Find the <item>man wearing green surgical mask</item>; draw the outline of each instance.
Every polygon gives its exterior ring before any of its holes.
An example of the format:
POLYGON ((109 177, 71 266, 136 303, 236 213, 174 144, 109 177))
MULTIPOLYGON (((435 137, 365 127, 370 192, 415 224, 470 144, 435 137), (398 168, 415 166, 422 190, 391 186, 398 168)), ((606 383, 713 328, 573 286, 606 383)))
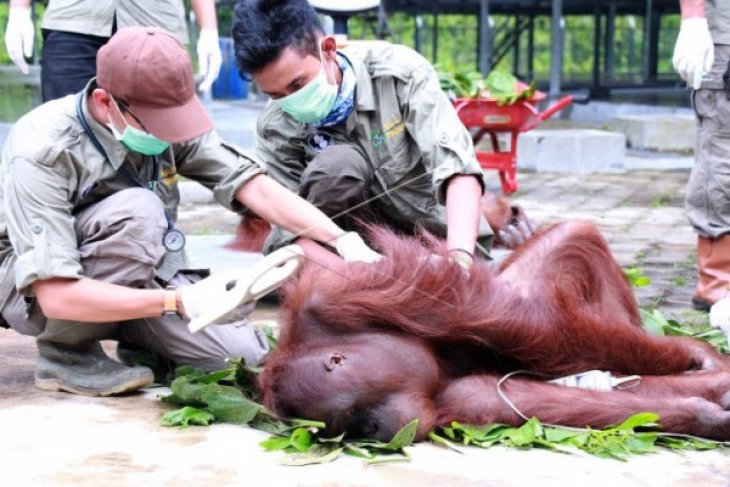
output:
MULTIPOLYGON (((110 112, 108 126, 116 139, 122 143, 125 147, 131 151, 151 156, 159 155, 168 148, 170 144, 139 128, 133 126, 125 121, 118 103, 111 95, 112 105, 117 109, 110 112), (111 113, 115 111, 118 112, 125 126, 124 130, 120 133, 112 121, 111 113)), ((143 128, 145 128, 141 121, 128 112, 134 117, 136 122, 143 128)))
MULTIPOLYGON (((420 226, 446 239, 455 262, 470 268, 476 252, 488 257, 494 234, 479 208, 484 188, 483 175, 469 135, 441 88, 434 68, 421 56, 409 48, 382 42, 372 42, 339 50, 335 38, 324 34, 316 13, 306 0, 244 0, 237 5, 233 30, 234 50, 239 71, 250 76, 271 100, 258 120, 257 153, 273 178, 298 193, 335 220, 343 228, 358 230, 362 221, 381 223, 410 234, 420 226)), ((527 219, 510 219, 512 212, 506 211, 507 218, 495 219, 497 234, 505 244, 517 245, 533 235, 527 219)), ((293 236, 278 226, 269 236, 265 252, 286 244, 293 236)))
MULTIPOLYGON (((168 32, 158 28, 132 27, 119 30, 97 55, 97 74, 80 93, 49 102, 24 115, 11 129, 0 156, 0 325, 37 338, 39 357, 35 372, 35 384, 43 389, 103 397, 149 385, 154 377, 148 368, 113 361, 100 347, 100 339, 118 339, 121 351, 146 351, 173 365, 189 364, 207 370, 223 368, 228 357, 244 357, 251 366, 262 360, 268 350, 266 338, 246 323, 245 317, 252 309, 252 300, 231 299, 231 289, 251 280, 246 271, 212 275, 190 268, 184 247, 184 237, 175 227, 179 195, 177 180, 182 175, 209 188, 224 207, 240 212, 251 211, 299 235, 300 249, 289 248, 295 254, 318 252, 321 243, 334 248, 345 260, 371 262, 380 258, 354 233, 344 231, 317 209, 268 177, 264 165, 219 137, 195 92, 190 58, 182 44, 168 32), (221 325, 192 332, 208 323, 221 325)), ((279 271, 276 282, 269 282, 267 289, 289 275, 279 271)), ((124 363, 130 354, 117 353, 124 363)))

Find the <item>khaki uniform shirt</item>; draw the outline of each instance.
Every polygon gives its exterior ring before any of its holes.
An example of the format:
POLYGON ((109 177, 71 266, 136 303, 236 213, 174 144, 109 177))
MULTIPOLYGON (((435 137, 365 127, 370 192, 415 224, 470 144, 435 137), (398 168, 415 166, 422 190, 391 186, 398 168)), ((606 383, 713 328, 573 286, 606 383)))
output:
MULTIPOLYGON (((483 171, 476 159, 471 136, 459 119, 452 105, 441 89, 436 72, 427 60, 406 46, 378 42, 345 48, 342 52, 350 61, 356 74, 355 107, 345 124, 321 128, 298 122, 282 111, 276 103, 269 102, 259 119, 257 130, 257 154, 274 179, 296 192, 304 168, 318 154, 309 140, 317 133, 327 134, 334 144, 349 144, 365 156, 373 171, 371 194, 378 195, 378 203, 393 220, 412 224, 417 222, 438 235, 445 235, 445 182, 454 175, 465 174, 476 175, 483 187, 483 171)), ((482 245, 488 247, 493 233, 482 217, 479 234, 482 245)))
POLYGON ((42 21, 42 28, 52 30, 70 32, 103 37, 110 37, 112 33, 112 27, 115 20, 117 29, 133 26, 152 26, 164 28, 175 35, 180 42, 186 44, 189 42, 183 0, 50 0, 42 21))
POLYGON ((714 44, 730 45, 730 0, 706 0, 705 5, 708 24, 714 44))
MULTIPOLYGON (((123 165, 142 182, 150 181, 151 158, 129 151, 116 140, 108 129, 95 121, 86 108, 86 97, 83 101, 83 113, 91 129, 107 153, 109 160, 105 159, 86 134, 76 114, 77 94, 46 103, 28 113, 14 124, 5 142, 0 159, 0 310, 14 286, 23 294, 30 295, 29 285, 37 280, 57 277, 77 279, 83 276, 74 224, 74 213, 120 190, 137 186, 117 170, 123 165)), ((163 201, 174 222, 179 201, 178 175, 199 182, 213 191, 215 199, 227 208, 241 212, 246 209, 234 198, 237 190, 252 177, 265 172, 263 168, 241 150, 224 142, 214 130, 187 143, 175 144, 160 156, 161 172, 156 192, 163 201)), ((187 264, 183 252, 169 252, 158 269, 158 276, 166 281, 187 264)))

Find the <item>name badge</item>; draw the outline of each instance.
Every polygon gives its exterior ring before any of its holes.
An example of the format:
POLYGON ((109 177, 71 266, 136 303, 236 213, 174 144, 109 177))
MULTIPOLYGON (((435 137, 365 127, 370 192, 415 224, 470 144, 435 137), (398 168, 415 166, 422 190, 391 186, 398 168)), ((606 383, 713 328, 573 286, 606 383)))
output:
POLYGON ((318 153, 322 152, 333 144, 333 137, 329 134, 321 132, 316 132, 309 135, 307 139, 307 143, 311 149, 318 153))

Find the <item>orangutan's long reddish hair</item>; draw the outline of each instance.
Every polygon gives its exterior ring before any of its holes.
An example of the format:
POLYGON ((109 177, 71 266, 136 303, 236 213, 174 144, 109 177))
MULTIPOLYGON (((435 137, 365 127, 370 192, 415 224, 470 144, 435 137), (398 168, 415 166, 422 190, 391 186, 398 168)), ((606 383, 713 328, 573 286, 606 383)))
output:
MULTIPOLYGON (((551 375, 569 374, 591 369, 609 370, 619 374, 676 375, 690 369, 721 367, 727 362, 706 345, 693 340, 649 335, 642 330, 632 291, 599 232, 588 222, 575 221, 556 225, 532 239, 495 270, 481 262, 469 273, 451 262, 443 245, 427 235, 418 240, 398 237, 383 230, 374 231, 374 242, 385 258, 377 264, 344 264, 328 270, 310 264, 285 290, 280 345, 269 358, 261 380, 266 405, 283 415, 323 420, 335 428, 384 438, 413 416, 422 419, 421 435, 434 425, 453 419, 477 422, 497 419, 517 425, 522 420, 495 395, 493 372, 520 369, 551 375)), ((510 387, 531 413, 562 424, 603 426, 622 420, 616 415, 646 406, 649 398, 638 393, 589 393, 524 379, 510 380, 510 387), (545 404, 547 399, 568 409, 561 413, 545 404)), ((656 404, 674 430, 708 432, 695 406, 670 401, 656 404), (697 420, 680 426, 688 414, 697 420)), ((718 390, 708 391, 708 383, 691 383, 649 379, 653 392, 679 394, 682 390, 714 402, 700 405, 705 409, 718 406, 723 396, 718 390)), ((730 416, 723 434, 730 436, 730 416)), ((730 384, 729 377, 714 380, 730 384)))

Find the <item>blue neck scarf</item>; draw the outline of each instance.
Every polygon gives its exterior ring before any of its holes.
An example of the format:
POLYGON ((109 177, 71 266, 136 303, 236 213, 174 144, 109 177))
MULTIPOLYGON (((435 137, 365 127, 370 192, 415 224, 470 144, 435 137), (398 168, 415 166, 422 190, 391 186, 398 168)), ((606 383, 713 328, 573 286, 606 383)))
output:
POLYGON ((356 77, 352 66, 345 56, 337 53, 338 63, 342 72, 342 84, 334 103, 333 107, 327 116, 312 125, 319 127, 327 127, 337 125, 345 122, 351 113, 354 107, 354 98, 356 81, 356 77))

